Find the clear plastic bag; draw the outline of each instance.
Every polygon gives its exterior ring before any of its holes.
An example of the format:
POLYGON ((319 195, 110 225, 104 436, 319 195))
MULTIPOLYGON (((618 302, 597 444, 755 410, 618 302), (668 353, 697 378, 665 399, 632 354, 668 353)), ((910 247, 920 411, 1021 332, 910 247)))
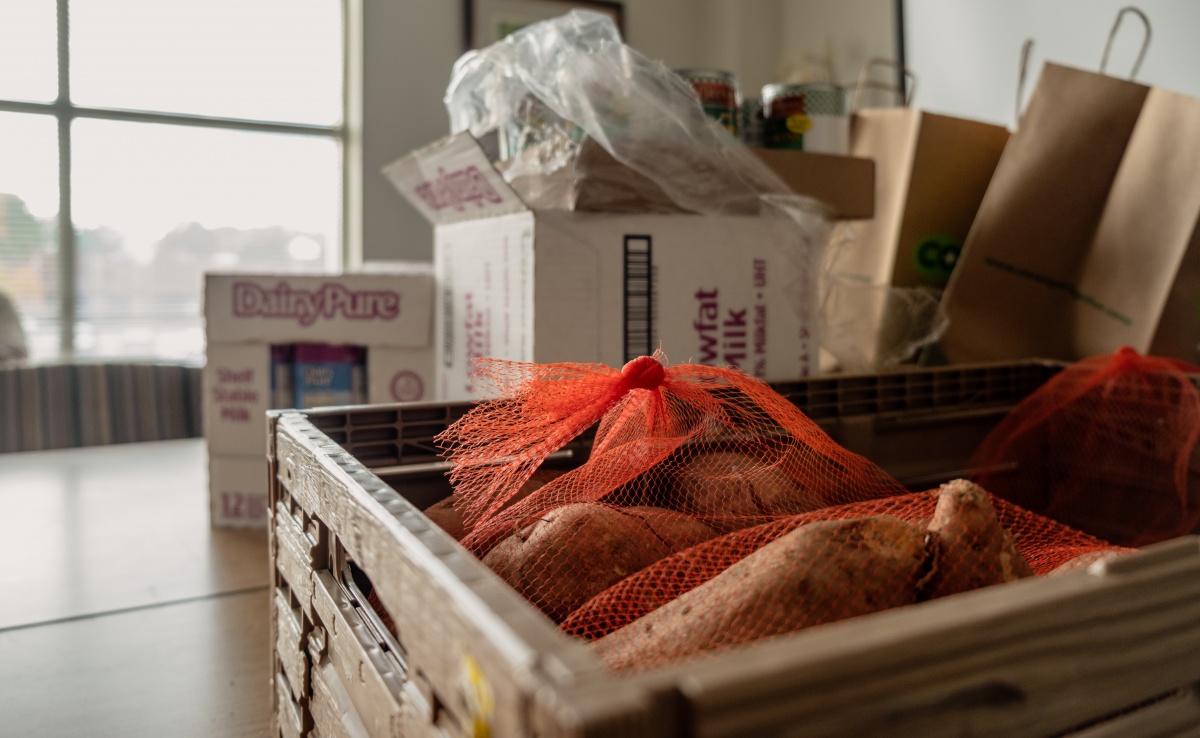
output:
POLYGON ((862 247, 852 223, 844 223, 835 228, 827 254, 820 310, 823 341, 822 348, 832 356, 836 370, 851 372, 877 371, 894 367, 911 359, 940 338, 948 326, 948 318, 940 304, 941 292, 930 288, 899 287, 862 281, 860 276, 842 271, 840 257, 849 251, 862 247))
POLYGON ((796 195, 739 141, 705 114, 689 84, 661 63, 648 59, 624 44, 610 16, 577 10, 554 19, 528 26, 481 50, 470 52, 456 62, 445 99, 453 133, 467 130, 479 137, 493 130, 501 132, 507 153, 537 152, 524 166, 512 166, 505 176, 514 177, 534 169, 546 174, 572 164, 585 135, 619 162, 657 185, 683 210, 705 214, 761 212, 763 194, 794 198, 789 214, 802 209, 806 217, 801 226, 819 232, 828 229, 828 210, 817 201, 796 195))

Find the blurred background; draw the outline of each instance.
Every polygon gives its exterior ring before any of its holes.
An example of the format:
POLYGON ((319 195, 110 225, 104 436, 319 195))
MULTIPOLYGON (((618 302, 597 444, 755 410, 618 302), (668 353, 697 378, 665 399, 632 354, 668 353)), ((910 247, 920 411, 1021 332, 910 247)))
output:
MULTIPOLYGON (((83 358, 157 358, 202 363, 204 354, 201 295, 203 272, 252 270, 319 272, 375 261, 431 259, 431 226, 399 198, 380 172, 384 165, 448 132, 443 96, 453 63, 469 46, 468 14, 478 28, 490 8, 544 15, 580 5, 556 0, 87 0, 1 0, 0 5, 0 290, 15 301, 33 362, 83 358)), ((852 89, 866 60, 899 59, 913 72, 912 106, 1011 126, 1045 59, 1096 70, 1121 3, 1107 0, 988 0, 626 0, 620 4, 627 44, 670 67, 713 67, 736 72, 743 91, 782 81, 828 81, 852 89), (1024 87, 1017 83, 1024 40, 1035 40, 1024 87)), ((1200 4, 1187 0, 1146 0, 1138 5, 1152 19, 1154 34, 1137 78, 1171 89, 1200 96, 1200 48, 1191 37, 1200 25, 1200 4)), ((1131 22, 1114 38, 1108 72, 1127 76, 1143 42, 1141 27, 1131 22)), ((865 97, 864 105, 894 104, 894 98, 865 97)))

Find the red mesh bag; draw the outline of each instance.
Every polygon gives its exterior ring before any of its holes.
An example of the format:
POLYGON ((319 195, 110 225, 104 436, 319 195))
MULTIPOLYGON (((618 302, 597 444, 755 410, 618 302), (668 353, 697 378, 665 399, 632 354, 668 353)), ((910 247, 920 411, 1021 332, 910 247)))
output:
POLYGON ((650 669, 688 657, 816 625, 1036 575, 1066 571, 1122 549, 991 496, 972 482, 956 480, 939 489, 831 507, 736 531, 661 560, 598 594, 570 615, 560 626, 566 633, 592 641, 605 665, 620 672, 650 669))
POLYGON ((1196 448, 1200 430, 1200 396, 1187 373, 1200 370, 1176 360, 1142 356, 1127 347, 1112 354, 1092 357, 1073 363, 1015 407, 981 444, 972 461, 973 467, 984 469, 973 478, 989 491, 1016 504, 1116 544, 1137 547, 1186 534, 1200 522, 1200 478, 1197 474, 1196 448))
POLYGON ((486 360, 480 372, 495 385, 499 398, 476 407, 437 439, 452 462, 453 508, 463 524, 462 543, 570 634, 590 640, 605 663, 615 671, 645 669, 703 653, 807 627, 1051 571, 1116 547, 994 498, 970 482, 961 479, 933 492, 911 493, 874 464, 835 443, 807 416, 768 386, 736 370, 689 365, 666 368, 656 358, 641 357, 619 371, 598 365, 536 365, 486 360), (550 454, 595 425, 595 437, 588 459, 576 468, 531 486, 538 468, 550 454))
POLYGON ((905 493, 905 489, 877 466, 839 446, 793 404, 763 383, 737 370, 696 365, 663 366, 657 358, 641 357, 619 370, 596 364, 531 364, 485 360, 477 373, 492 384, 498 397, 475 407, 437 439, 452 463, 450 478, 465 531, 462 542, 555 621, 561 621, 586 600, 627 575, 673 553, 726 532, 832 505, 905 493), (530 492, 526 485, 547 456, 595 425, 595 438, 586 462, 530 492))

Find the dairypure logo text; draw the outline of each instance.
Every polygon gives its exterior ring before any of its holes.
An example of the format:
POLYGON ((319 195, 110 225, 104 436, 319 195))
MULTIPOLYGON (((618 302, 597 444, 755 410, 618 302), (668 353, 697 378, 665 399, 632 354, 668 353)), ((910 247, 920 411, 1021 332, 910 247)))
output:
POLYGON ((275 287, 267 288, 253 282, 234 282, 233 287, 233 312, 235 317, 260 317, 296 320, 301 326, 309 326, 321 318, 328 319, 339 317, 357 320, 392 320, 400 316, 401 294, 387 290, 351 290, 341 283, 327 282, 312 290, 293 287, 282 280, 275 287))
POLYGON ((439 166, 437 178, 417 185, 415 189, 417 196, 436 212, 450 207, 462 212, 469 203, 481 207, 486 203, 498 204, 502 202, 502 198, 490 184, 476 166, 471 166, 449 173, 439 166))

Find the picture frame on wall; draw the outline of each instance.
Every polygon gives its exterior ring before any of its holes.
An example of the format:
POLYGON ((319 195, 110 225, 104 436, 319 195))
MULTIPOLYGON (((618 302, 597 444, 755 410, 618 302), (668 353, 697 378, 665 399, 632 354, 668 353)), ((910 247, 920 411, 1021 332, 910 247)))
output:
POLYGON ((478 49, 489 45, 518 29, 532 23, 556 17, 575 9, 583 9, 611 15, 623 38, 625 33, 623 3, 613 0, 464 0, 464 49, 478 49))

